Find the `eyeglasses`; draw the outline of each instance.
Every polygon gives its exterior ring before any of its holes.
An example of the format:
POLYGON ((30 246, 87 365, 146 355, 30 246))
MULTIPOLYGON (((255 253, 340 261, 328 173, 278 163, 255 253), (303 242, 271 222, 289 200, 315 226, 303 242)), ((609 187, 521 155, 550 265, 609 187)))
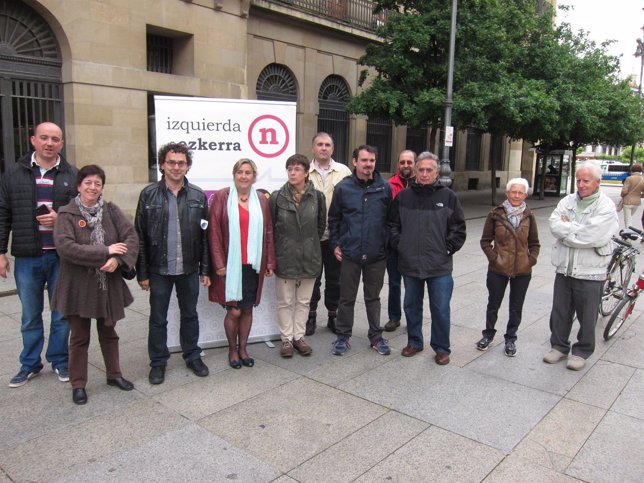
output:
POLYGON ((177 167, 182 168, 186 167, 188 163, 184 161, 165 161, 165 165, 166 164, 171 167, 177 167))
POLYGON ((524 196, 526 194, 525 192, 517 191, 509 191, 508 194, 514 196, 524 196))
POLYGON ((305 172, 305 170, 303 167, 299 166, 290 166, 287 168, 287 172, 291 173, 292 172, 305 172))

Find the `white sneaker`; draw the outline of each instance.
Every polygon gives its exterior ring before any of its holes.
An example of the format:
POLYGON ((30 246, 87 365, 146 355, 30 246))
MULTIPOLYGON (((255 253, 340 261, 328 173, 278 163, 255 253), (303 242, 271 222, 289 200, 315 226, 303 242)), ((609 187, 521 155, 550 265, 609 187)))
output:
POLYGON ((567 357, 567 354, 565 354, 553 348, 543 357, 543 361, 546 363, 553 364, 567 357))
POLYGON ((568 369, 578 371, 584 368, 586 361, 585 359, 579 356, 573 355, 571 355, 568 359, 567 366, 566 366, 568 369))

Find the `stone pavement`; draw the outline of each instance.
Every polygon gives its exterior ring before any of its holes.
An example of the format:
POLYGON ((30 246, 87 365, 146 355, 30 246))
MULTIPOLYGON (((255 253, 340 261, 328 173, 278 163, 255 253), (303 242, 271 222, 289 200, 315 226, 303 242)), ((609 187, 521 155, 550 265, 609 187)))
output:
MULTIPOLYGON (((546 223, 556 199, 530 200, 539 222, 542 250, 528 293, 515 358, 505 357, 501 336, 486 353, 474 349, 483 327, 487 293, 485 286, 486 263, 478 242, 489 203, 489 192, 460 193, 468 220, 468 241, 455 258, 455 289, 452 305, 452 363, 442 367, 435 365, 431 348, 410 359, 399 356, 406 343, 404 327, 389 335, 393 353, 386 358, 369 349, 364 307, 359 296, 352 350, 344 358, 329 354, 334 336, 323 326, 309 340, 315 351, 310 358, 280 359, 278 350, 259 343, 249 347, 257 362, 254 368, 229 369, 226 348, 206 349, 204 359, 212 373, 202 380, 188 371, 177 353, 172 356, 164 385, 148 385, 147 332, 148 303, 144 294, 132 283, 136 299, 118 328, 121 339, 121 361, 124 374, 137 388, 128 393, 106 386, 102 359, 96 339, 91 344, 87 406, 74 406, 69 385, 60 383, 49 367, 22 388, 9 389, 6 384, 18 369, 20 305, 16 295, 0 297, 0 481, 247 481, 251 482, 332 481, 527 481, 644 482, 644 330, 643 303, 616 337, 607 343, 602 340, 603 320, 597 324, 597 350, 580 373, 567 370, 564 364, 546 365, 540 360, 549 347, 548 322, 554 274, 548 258, 552 241, 546 223)), ((502 330, 507 312, 507 296, 499 322, 502 330)), ((383 290, 383 324, 386 320, 386 284, 383 290)), ((613 198, 618 196, 618 188, 604 188, 613 198)), ((10 291, 12 280, 6 280, 0 290, 10 291)))

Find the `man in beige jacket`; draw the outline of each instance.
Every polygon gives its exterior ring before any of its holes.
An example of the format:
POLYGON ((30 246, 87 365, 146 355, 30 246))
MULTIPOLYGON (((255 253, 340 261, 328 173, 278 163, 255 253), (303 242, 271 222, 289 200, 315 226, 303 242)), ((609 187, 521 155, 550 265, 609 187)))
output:
MULTIPOLYGON (((309 176, 315 188, 325 194, 327 213, 328 213, 331 203, 335 186, 344 178, 351 175, 351 171, 346 165, 339 163, 332 159, 334 148, 333 139, 328 133, 320 132, 313 137, 312 144, 313 157, 310 168, 309 176)), ((324 302, 328 312, 328 320, 327 327, 335 334, 336 313, 339 301, 340 291, 339 281, 340 275, 340 263, 335 256, 329 242, 328 225, 321 240, 322 261, 325 280, 324 302)), ((312 335, 316 329, 317 306, 321 298, 320 288, 321 284, 321 274, 316 280, 309 308, 309 316, 306 326, 306 335, 312 335)))

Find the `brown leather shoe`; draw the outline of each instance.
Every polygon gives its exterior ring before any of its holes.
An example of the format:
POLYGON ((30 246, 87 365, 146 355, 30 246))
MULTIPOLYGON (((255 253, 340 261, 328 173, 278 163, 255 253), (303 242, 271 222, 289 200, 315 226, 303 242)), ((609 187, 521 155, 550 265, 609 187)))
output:
POLYGON ((450 360, 450 358, 448 354, 440 352, 437 352, 435 356, 435 362, 439 365, 445 365, 449 364, 450 360))
POLYGON ((289 358, 293 356, 293 346, 290 340, 285 340, 287 341, 283 341, 282 346, 280 350, 280 355, 285 358, 289 358))
POLYGON ((409 345, 408 345, 402 349, 401 355, 405 357, 412 357, 423 350, 422 348, 416 348, 409 345))
POLYGON ((293 341, 293 348, 299 352, 301 356, 309 356, 312 352, 312 348, 305 342, 303 338, 301 338, 301 339, 293 341))

